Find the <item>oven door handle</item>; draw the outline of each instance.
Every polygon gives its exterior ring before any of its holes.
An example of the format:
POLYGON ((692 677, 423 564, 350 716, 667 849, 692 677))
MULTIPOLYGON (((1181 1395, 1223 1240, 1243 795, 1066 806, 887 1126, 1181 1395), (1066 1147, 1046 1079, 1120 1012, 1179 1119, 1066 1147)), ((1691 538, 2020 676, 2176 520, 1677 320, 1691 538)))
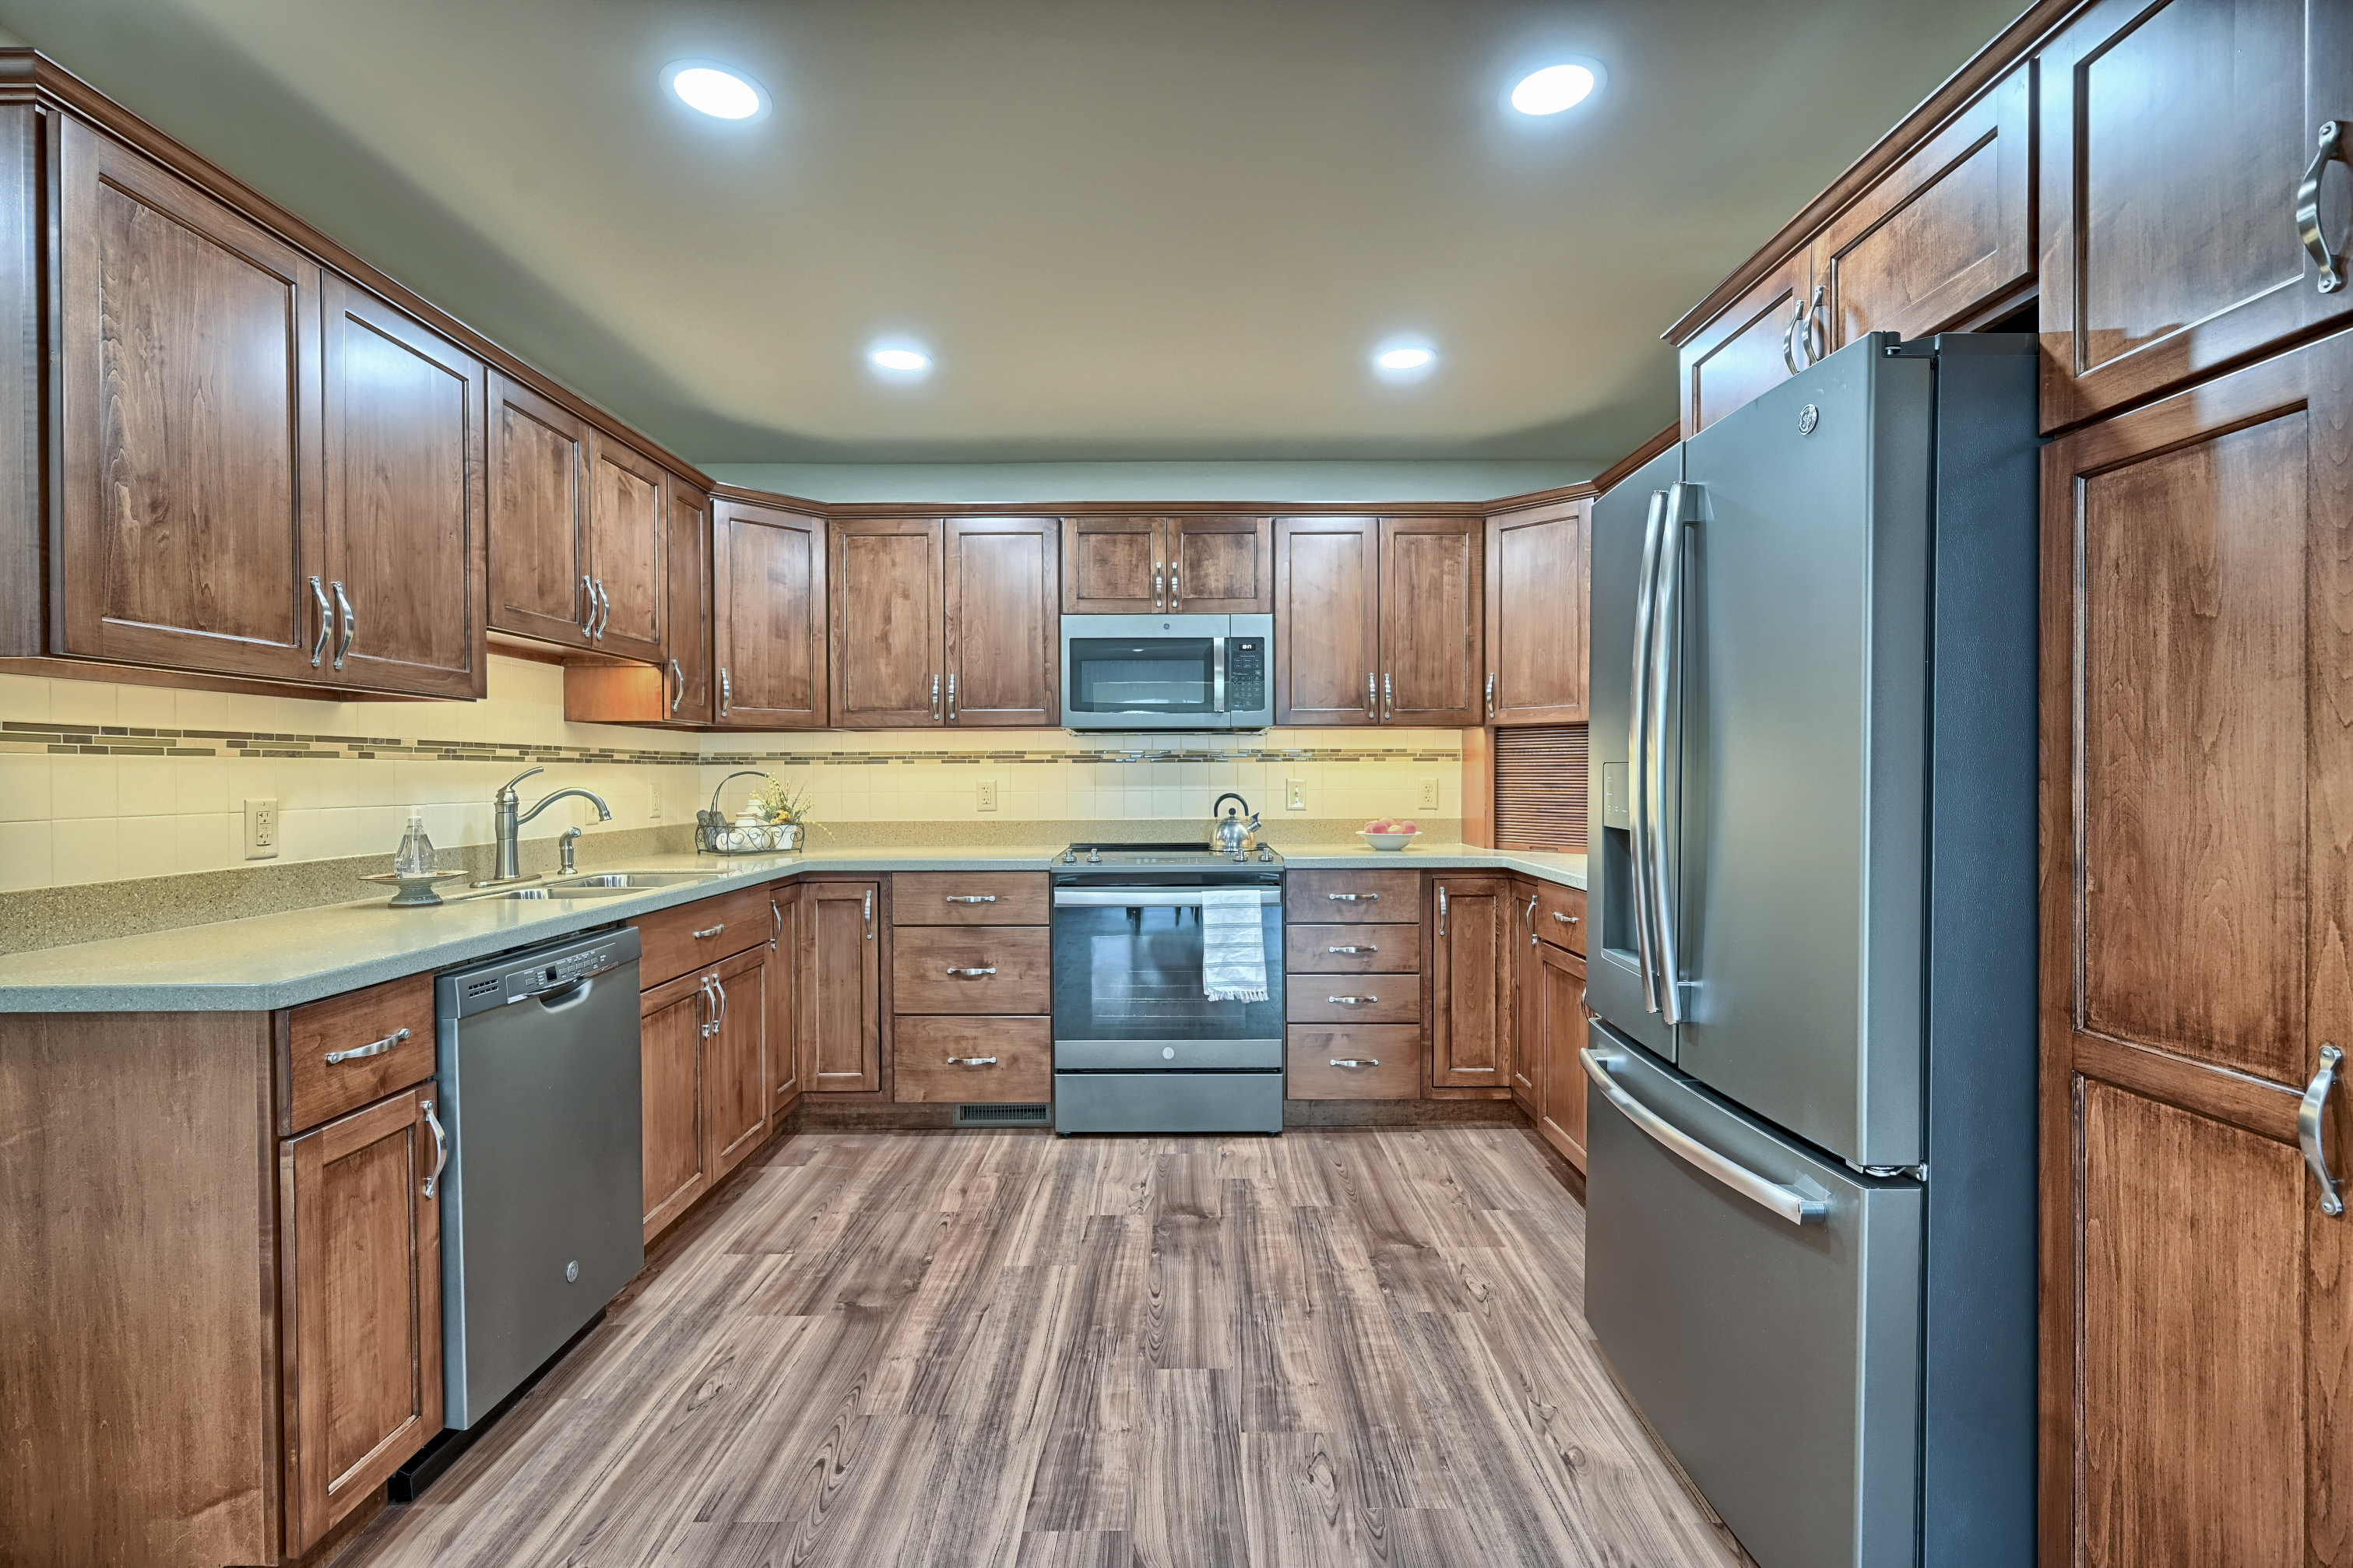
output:
MULTIPOLYGON (((1059 888, 1054 890, 1053 903, 1056 908, 1199 908, 1203 902, 1202 889, 1161 888, 1139 889, 1059 888)), ((1277 889, 1260 889, 1258 900, 1261 906, 1279 906, 1282 897, 1277 889)))

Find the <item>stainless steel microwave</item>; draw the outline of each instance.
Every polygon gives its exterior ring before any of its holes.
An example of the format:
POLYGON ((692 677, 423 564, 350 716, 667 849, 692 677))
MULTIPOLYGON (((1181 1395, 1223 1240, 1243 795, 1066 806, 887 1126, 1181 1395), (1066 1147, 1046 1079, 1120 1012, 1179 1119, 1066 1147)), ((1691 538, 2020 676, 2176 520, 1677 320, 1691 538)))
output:
POLYGON ((1060 621, 1063 722, 1071 730, 1256 730, 1272 725, 1274 684, 1272 616, 1264 615, 1065 615, 1060 621))

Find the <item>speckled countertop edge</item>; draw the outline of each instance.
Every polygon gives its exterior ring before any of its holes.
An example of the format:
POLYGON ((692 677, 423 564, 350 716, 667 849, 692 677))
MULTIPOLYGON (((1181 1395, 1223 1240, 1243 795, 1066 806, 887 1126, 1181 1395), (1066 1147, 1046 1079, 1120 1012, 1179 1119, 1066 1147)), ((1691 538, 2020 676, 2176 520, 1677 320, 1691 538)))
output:
MULTIPOLYGON (((0 956, 0 1013, 267 1011, 466 962, 804 872, 1044 871, 1055 865, 1063 847, 1057 845, 995 845, 965 852, 929 847, 813 848, 802 854, 750 858, 654 856, 629 862, 628 870, 714 872, 708 880, 606 898, 540 901, 485 898, 415 910, 390 910, 380 898, 0 956)), ((1289 870, 1383 868, 1511 871, 1580 889, 1586 886, 1585 856, 1489 850, 1450 842, 1393 853, 1343 847, 1285 855, 1289 870)))

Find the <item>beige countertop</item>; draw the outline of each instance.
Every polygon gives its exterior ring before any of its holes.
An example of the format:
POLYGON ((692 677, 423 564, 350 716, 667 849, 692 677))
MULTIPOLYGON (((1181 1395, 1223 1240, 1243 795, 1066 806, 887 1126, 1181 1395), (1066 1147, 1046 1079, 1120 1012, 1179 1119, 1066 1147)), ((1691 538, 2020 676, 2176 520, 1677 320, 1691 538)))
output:
MULTIPOLYGON (((588 870, 694 870, 713 873, 708 880, 608 897, 537 901, 478 897, 420 910, 390 910, 382 898, 0 956, 0 1013, 266 1011, 461 963, 802 872, 1045 871, 1059 862, 1062 844, 957 849, 936 847, 828 848, 766 857, 657 856, 588 870)), ((1285 855, 1287 869, 1384 867, 1509 871, 1583 889, 1585 856, 1490 850, 1451 843, 1421 845, 1396 854, 1341 845, 1285 855)))

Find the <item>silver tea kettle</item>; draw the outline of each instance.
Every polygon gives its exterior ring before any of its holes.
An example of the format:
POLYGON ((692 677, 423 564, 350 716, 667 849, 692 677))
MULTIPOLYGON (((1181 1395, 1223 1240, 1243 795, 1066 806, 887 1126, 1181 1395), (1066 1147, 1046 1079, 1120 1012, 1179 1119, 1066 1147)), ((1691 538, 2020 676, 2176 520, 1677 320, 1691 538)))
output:
POLYGON ((1260 826, 1260 816, 1251 811, 1247 801, 1237 794, 1229 792, 1218 797, 1212 806, 1213 826, 1208 846, 1212 849, 1238 858, 1257 847, 1256 835, 1260 826), (1229 811, 1221 818, 1217 816, 1218 808, 1229 801, 1237 803, 1241 812, 1251 812, 1245 822, 1238 812, 1229 811))

